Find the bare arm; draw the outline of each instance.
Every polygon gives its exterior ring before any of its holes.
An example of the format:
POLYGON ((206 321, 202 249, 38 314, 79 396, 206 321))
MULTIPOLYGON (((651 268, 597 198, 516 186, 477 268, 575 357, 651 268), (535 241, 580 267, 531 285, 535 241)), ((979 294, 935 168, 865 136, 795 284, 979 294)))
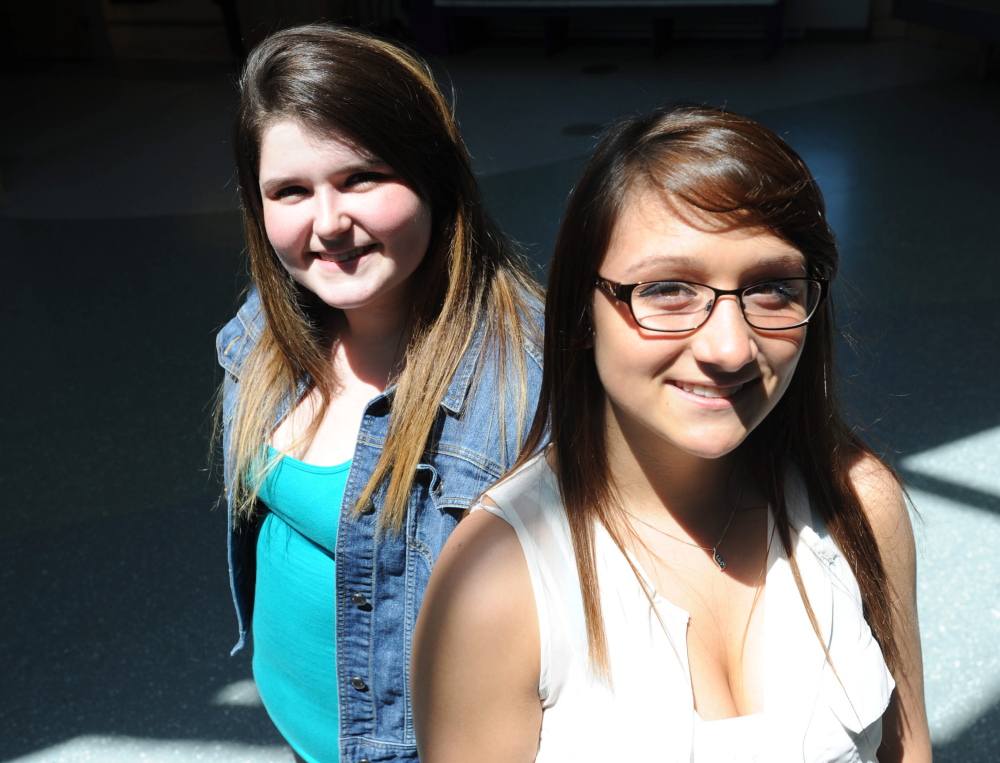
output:
POLYGON ((894 625, 900 656, 900 665, 894 675, 896 687, 883 720, 883 740, 878 752, 880 763, 923 763, 931 761, 931 746, 924 699, 923 670, 916 600, 916 553, 913 532, 906 504, 899 486, 889 471, 879 462, 869 458, 854 466, 851 476, 878 543, 894 601, 894 625))
POLYGON ((540 656, 538 621, 527 564, 513 528, 499 518, 481 510, 462 520, 447 542, 434 568, 417 621, 411 665, 412 704, 420 758, 424 763, 462 762, 510 763, 536 759, 542 711, 538 695, 540 656))

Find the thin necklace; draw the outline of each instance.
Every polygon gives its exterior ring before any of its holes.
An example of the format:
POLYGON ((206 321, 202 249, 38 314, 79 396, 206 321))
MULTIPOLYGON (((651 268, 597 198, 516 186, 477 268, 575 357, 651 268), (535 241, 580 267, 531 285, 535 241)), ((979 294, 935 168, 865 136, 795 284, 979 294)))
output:
POLYGON ((725 569, 727 563, 723 556, 718 552, 718 547, 724 539, 734 517, 741 498, 746 476, 746 467, 745 467, 736 499, 732 511, 719 539, 713 547, 704 547, 692 542, 673 535, 627 511, 628 516, 655 531, 680 543, 710 552, 721 572, 725 569))

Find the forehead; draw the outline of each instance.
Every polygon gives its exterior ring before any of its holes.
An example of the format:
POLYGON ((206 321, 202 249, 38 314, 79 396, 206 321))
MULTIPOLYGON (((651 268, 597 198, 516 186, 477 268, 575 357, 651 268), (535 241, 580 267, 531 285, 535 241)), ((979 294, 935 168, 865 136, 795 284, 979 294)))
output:
POLYGON ((759 228, 734 228, 679 201, 674 202, 655 192, 647 191, 630 196, 613 228, 610 242, 599 269, 604 277, 623 283, 667 279, 693 280, 721 286, 720 280, 744 281, 747 277, 777 275, 806 275, 806 259, 802 253, 769 231, 759 228))
POLYGON ((278 119, 265 126, 261 134, 260 145, 260 162, 262 174, 265 167, 281 160, 307 159, 311 157, 321 157, 336 161, 356 162, 361 161, 372 162, 377 159, 372 153, 348 136, 333 129, 321 132, 292 119, 278 119))

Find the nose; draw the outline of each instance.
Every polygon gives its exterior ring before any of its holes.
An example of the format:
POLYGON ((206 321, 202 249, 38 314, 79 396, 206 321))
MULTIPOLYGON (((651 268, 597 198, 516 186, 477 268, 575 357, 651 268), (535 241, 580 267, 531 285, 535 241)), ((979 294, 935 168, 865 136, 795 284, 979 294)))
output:
POLYGON ((725 372, 736 372, 757 358, 757 349, 754 331, 745 320, 737 298, 733 295, 726 295, 719 299, 706 323, 697 330, 692 337, 692 351, 699 362, 709 364, 725 372))
POLYGON ((324 240, 335 239, 349 230, 352 224, 352 219, 343 196, 334 189, 324 189, 314 197, 316 207, 314 212, 313 229, 315 235, 324 240))

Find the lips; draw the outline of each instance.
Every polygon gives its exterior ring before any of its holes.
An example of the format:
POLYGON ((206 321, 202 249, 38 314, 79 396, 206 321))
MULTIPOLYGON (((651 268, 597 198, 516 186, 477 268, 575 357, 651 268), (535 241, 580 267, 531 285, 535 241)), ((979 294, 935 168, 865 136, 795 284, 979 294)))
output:
POLYGON ((724 398, 729 398, 733 396, 745 387, 746 383, 733 386, 721 387, 696 384, 691 384, 683 382, 672 382, 679 388, 686 392, 700 397, 717 399, 724 398))
POLYGON ((314 254, 320 259, 327 262, 346 263, 358 258, 374 250, 377 244, 373 243, 338 253, 324 252, 315 252, 314 254))

